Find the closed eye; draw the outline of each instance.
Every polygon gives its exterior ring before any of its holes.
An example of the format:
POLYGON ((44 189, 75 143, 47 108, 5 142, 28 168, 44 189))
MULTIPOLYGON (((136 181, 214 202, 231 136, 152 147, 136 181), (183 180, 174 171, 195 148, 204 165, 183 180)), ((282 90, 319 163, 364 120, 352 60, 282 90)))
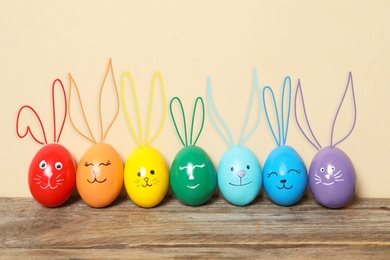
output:
POLYGON ((286 173, 295 172, 299 174, 301 173, 301 171, 299 168, 298 170, 294 169, 291 169, 286 173))
POLYGON ((273 175, 277 176, 279 175, 275 172, 271 172, 267 174, 267 176, 268 178, 272 176, 273 175))
POLYGON ((106 163, 100 163, 99 166, 103 165, 104 166, 108 166, 112 163, 108 160, 106 163))
POLYGON ((93 166, 93 163, 89 163, 86 161, 85 160, 84 166, 88 167, 89 166, 93 166))

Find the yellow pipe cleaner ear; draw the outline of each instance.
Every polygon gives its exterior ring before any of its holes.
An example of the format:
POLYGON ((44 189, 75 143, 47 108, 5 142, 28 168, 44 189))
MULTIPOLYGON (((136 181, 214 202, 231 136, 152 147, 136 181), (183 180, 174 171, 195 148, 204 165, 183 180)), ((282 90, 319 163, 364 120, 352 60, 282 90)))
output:
POLYGON ((163 80, 161 73, 157 71, 154 76, 153 80, 151 93, 150 97, 148 118, 146 130, 145 141, 143 139, 143 132, 139 104, 136 92, 134 81, 131 72, 124 72, 122 75, 122 101, 126 118, 132 134, 138 145, 139 146, 146 145, 150 145, 158 136, 161 132, 166 118, 166 97, 165 88, 163 80), (161 82, 162 93, 163 97, 163 118, 159 128, 156 134, 149 140, 149 136, 151 121, 151 117, 153 110, 153 102, 155 89, 155 85, 157 80, 158 77, 161 82), (130 83, 133 94, 133 97, 135 101, 137 115, 137 119, 139 127, 139 138, 136 134, 128 112, 125 100, 125 77, 128 76, 130 80, 130 83))

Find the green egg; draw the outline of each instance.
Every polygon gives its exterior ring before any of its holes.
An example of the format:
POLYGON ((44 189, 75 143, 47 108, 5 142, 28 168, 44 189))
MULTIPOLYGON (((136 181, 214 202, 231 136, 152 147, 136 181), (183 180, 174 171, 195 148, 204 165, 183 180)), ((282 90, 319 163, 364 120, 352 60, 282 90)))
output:
POLYGON ((197 146, 186 146, 179 151, 174 160, 171 167, 170 178, 170 184, 174 194, 182 203, 193 206, 201 205, 207 202, 213 194, 217 184, 217 174, 214 166, 208 154, 201 148, 197 146))

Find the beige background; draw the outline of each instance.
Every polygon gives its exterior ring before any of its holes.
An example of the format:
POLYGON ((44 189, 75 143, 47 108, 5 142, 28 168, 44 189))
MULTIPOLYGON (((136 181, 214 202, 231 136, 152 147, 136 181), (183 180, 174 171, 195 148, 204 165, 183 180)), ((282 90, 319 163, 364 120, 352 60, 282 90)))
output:
MULTIPOLYGON (((31 138, 19 139, 15 132, 15 121, 18 109, 27 103, 37 110, 45 125, 48 139, 52 141, 51 101, 50 87, 55 78, 62 79, 68 92, 69 83, 68 72, 72 73, 80 89, 85 108, 95 134, 99 133, 97 100, 99 88, 109 59, 112 56, 116 79, 119 86, 123 71, 132 71, 138 91, 142 114, 145 122, 152 78, 155 71, 160 69, 164 78, 168 100, 177 95, 182 99, 189 122, 194 101, 197 96, 206 97, 208 75, 212 76, 216 105, 237 139, 241 133, 249 102, 253 78, 253 68, 257 67, 260 84, 273 86, 278 97, 284 77, 290 74, 295 89, 298 77, 302 79, 307 108, 315 132, 323 145, 328 145, 332 121, 346 84, 349 70, 353 72, 358 110, 357 126, 351 136, 339 146, 354 162, 358 176, 358 197, 390 197, 389 151, 390 147, 390 100, 390 1, 385 1, 139 1, 8 1, 0 0, 0 65, 1 147, 0 196, 30 196, 27 181, 27 173, 30 161, 40 147, 31 138)), ((115 146, 124 161, 137 145, 131 135, 122 108, 118 118, 105 141, 115 146)), ((217 166, 220 158, 227 148, 206 113, 205 127, 198 144, 208 152, 217 166)), ((163 130, 153 146, 160 150, 170 164, 181 146, 169 115, 163 130)), ((263 115, 258 132, 246 143, 258 156, 262 164, 275 145, 263 115)), ((91 144, 76 133, 67 121, 60 144, 67 146, 77 162, 91 144)), ((315 151, 305 140, 292 119, 287 143, 300 152, 308 168, 315 151)), ((336 129, 340 136, 348 130, 351 122, 350 95, 336 129)), ((152 122, 155 130, 161 118, 158 108, 162 106, 157 101, 152 122)), ((24 126, 30 117, 25 117, 24 126)))

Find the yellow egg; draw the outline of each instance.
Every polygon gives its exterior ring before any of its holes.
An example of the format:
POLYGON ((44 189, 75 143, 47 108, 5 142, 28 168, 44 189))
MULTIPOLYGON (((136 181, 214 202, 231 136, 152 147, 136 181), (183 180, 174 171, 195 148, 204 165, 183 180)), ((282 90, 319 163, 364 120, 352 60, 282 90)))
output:
POLYGON ((131 200, 139 206, 147 208, 153 207, 159 204, 163 199, 168 191, 169 183, 169 169, 161 153, 151 146, 140 146, 131 154, 125 164, 124 177, 125 188, 131 200))

